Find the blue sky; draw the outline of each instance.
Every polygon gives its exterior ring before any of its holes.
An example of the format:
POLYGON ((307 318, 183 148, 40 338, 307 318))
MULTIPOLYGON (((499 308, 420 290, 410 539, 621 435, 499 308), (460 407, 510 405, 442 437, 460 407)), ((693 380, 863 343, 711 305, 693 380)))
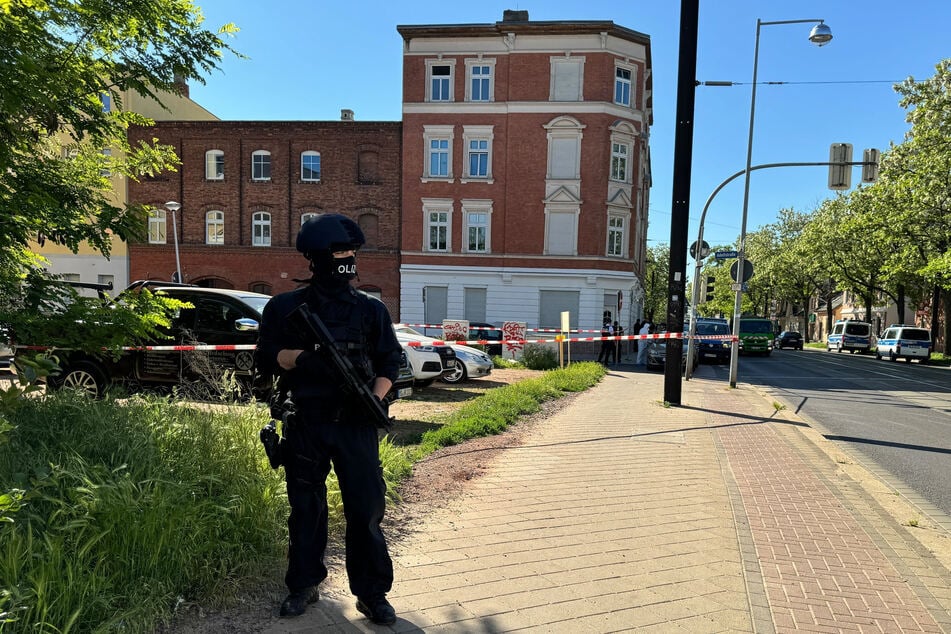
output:
MULTIPOLYGON (((756 21, 824 19, 834 34, 833 42, 820 48, 808 42, 810 23, 762 26, 752 163, 826 161, 831 142, 852 143, 855 160, 861 160, 862 148, 886 149, 891 142, 901 142, 908 127, 892 83, 912 76, 919 80, 932 76, 937 62, 951 55, 951 1, 919 0, 904 5, 884 0, 800 0, 790 3, 743 0, 701 0, 696 79, 741 82, 737 87, 696 87, 689 237, 695 239, 703 204, 720 183, 745 167, 756 21), (784 85, 762 85, 766 82, 791 82, 784 85)), ((652 176, 648 245, 669 242, 679 43, 680 2, 637 2, 557 0, 466 3, 405 0, 401 2, 362 1, 284 0, 268 3, 227 0, 198 0, 210 29, 232 21, 241 29, 231 44, 250 59, 227 58, 205 86, 192 85, 191 97, 223 120, 338 120, 342 108, 353 109, 357 120, 398 121, 401 117, 402 43, 396 25, 489 23, 501 20, 504 9, 528 9, 531 20, 606 20, 649 35, 652 41, 654 125, 651 130, 652 176)), ((787 206, 806 213, 830 196, 825 167, 797 167, 755 171, 751 178, 748 232, 775 220, 778 210, 787 206)), ((725 187, 711 203, 705 225, 705 240, 713 245, 734 243, 740 232, 744 181, 741 176, 725 187)), ((853 168, 853 186, 860 180, 859 168, 853 168)))

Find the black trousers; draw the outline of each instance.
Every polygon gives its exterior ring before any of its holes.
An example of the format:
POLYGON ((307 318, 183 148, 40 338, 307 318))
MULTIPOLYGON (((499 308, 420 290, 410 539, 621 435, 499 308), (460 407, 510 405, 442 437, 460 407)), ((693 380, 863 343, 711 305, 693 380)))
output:
POLYGON ((611 363, 614 352, 615 341, 602 341, 601 346, 597 360, 597 362, 611 363))
POLYGON ((291 592, 317 585, 327 577, 324 555, 327 543, 328 517, 326 480, 332 463, 339 482, 346 521, 346 567, 351 591, 357 596, 365 597, 390 591, 393 579, 393 570, 384 535, 380 527, 385 512, 385 487, 379 455, 377 430, 372 424, 344 420, 332 423, 306 411, 296 415, 295 420, 284 430, 287 491, 291 510, 288 522, 290 543, 288 556, 289 560, 285 583, 291 592))

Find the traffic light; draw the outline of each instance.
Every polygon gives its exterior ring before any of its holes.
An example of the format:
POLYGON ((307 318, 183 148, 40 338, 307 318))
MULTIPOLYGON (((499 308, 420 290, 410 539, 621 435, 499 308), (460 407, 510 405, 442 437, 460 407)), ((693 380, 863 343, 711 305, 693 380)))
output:
POLYGON ((865 149, 863 153, 862 183, 873 183, 877 181, 879 173, 879 168, 880 152, 876 149, 865 149))
POLYGON ((709 301, 713 300, 714 296, 714 292, 715 276, 707 276, 706 296, 705 301, 709 301))
POLYGON ((845 143, 835 143, 830 146, 830 151, 828 185, 829 189, 842 191, 850 189, 851 185, 851 166, 847 164, 852 161, 852 145, 845 143))

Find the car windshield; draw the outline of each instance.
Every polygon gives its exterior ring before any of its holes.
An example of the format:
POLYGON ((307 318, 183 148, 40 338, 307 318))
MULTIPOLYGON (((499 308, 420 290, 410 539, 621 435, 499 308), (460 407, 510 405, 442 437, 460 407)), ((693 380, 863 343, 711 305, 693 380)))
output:
POLYGON ((727 324, 719 323, 697 323, 697 334, 702 335, 729 335, 730 331, 727 324))
POLYGON ((402 325, 394 326, 394 328, 397 333, 422 337, 426 335, 424 335, 410 327, 402 325))
POLYGON ((263 313, 264 308, 271 297, 253 295, 245 296, 241 295, 240 298, 243 302, 251 307, 259 314, 263 313))
POLYGON ((798 332, 794 332, 790 331, 789 332, 785 332, 782 336, 789 338, 798 338, 802 335, 798 332))
POLYGON ((767 320, 741 320, 740 324, 741 326, 740 330, 744 333, 763 334, 768 334, 773 332, 771 322, 767 320))

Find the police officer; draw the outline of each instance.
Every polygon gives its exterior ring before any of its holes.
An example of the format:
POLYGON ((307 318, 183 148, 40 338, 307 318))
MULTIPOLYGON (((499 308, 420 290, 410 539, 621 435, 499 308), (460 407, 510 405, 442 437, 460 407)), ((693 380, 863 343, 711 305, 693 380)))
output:
POLYGON ((305 287, 273 297, 263 310, 258 351, 262 372, 278 374, 280 392, 288 395, 295 413, 284 426, 282 451, 290 507, 288 569, 284 580, 290 592, 279 610, 282 617, 295 617, 305 612, 307 605, 319 599, 317 587, 328 575, 323 559, 327 541, 328 510, 325 481, 332 463, 340 485, 346 523, 346 566, 350 588, 357 598, 356 608, 376 624, 395 623, 395 611, 385 597, 393 581, 393 570, 381 524, 385 506, 385 487, 379 455, 377 430, 373 423, 362 419, 352 401, 341 389, 332 367, 314 348, 313 341, 308 341, 288 326, 287 316, 303 303, 325 323, 340 351, 348 356, 374 395, 382 401, 397 376, 401 350, 384 303, 352 288, 350 282, 356 275, 355 251, 366 242, 358 224, 341 214, 325 214, 304 223, 297 237, 296 247, 310 262, 311 278, 305 287))

